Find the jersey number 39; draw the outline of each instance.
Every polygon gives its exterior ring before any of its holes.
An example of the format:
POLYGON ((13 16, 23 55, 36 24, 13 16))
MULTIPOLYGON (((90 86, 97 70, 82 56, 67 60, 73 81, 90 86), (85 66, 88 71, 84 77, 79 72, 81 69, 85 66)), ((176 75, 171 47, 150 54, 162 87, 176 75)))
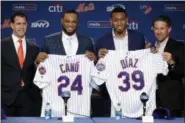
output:
POLYGON ((121 90, 123 92, 128 91, 131 87, 136 90, 141 90, 143 89, 145 85, 144 80, 144 76, 142 71, 138 70, 130 74, 127 72, 123 71, 118 74, 118 78, 123 78, 124 76, 123 82, 122 80, 123 84, 119 86, 118 85, 119 90, 121 90))

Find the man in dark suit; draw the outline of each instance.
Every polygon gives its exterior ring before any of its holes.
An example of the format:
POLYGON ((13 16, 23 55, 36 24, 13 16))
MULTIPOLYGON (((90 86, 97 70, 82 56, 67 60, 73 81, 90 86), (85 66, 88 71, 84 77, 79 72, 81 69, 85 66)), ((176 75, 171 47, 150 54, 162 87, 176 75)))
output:
POLYGON ((89 38, 81 35, 76 31, 78 22, 78 14, 76 11, 72 10, 64 11, 61 19, 61 23, 63 28, 61 32, 56 33, 49 35, 45 37, 45 44, 43 48, 42 49, 43 52, 39 53, 36 62, 39 63, 43 61, 47 58, 47 54, 52 54, 67 55, 86 54, 89 59, 94 60, 95 60, 95 56, 93 52, 93 41, 89 38))
POLYGON ((11 17, 11 27, 13 31, 12 35, 10 37, 2 39, 1 44, 1 61, 1 89, 2 101, 2 105, 5 109, 7 116, 39 116, 41 107, 41 96, 39 90, 33 83, 33 79, 35 72, 35 66, 34 62, 39 52, 39 50, 38 46, 31 41, 26 40, 25 35, 27 28, 27 18, 25 14, 21 12, 15 12, 11 17))
MULTIPOLYGON (((127 51, 143 49, 145 48, 145 40, 144 35, 138 32, 131 30, 127 29, 127 26, 128 18, 126 10, 120 7, 119 7, 112 9, 110 21, 112 25, 112 30, 108 32, 101 37, 96 41, 96 46, 95 44, 96 50, 96 54, 100 59, 100 57, 104 57, 108 50, 122 50, 127 51)), ((108 117, 110 116, 110 104, 111 104, 109 95, 105 86, 105 84, 104 83, 101 87, 102 95, 105 100, 104 106, 103 110, 102 110, 98 112, 104 111, 99 115, 103 116, 108 117)), ((151 45, 147 44, 149 48, 149 46, 151 45)))
POLYGON ((145 40, 144 35, 138 32, 131 30, 127 29, 128 17, 126 10, 122 8, 118 7, 119 8, 114 8, 112 12, 111 11, 111 16, 110 21, 112 25, 112 30, 108 32, 101 37, 96 41, 96 50, 97 54, 101 57, 102 55, 104 56, 107 51, 107 49, 110 50, 127 50, 125 51, 144 49, 145 47, 145 40))
POLYGON ((181 111, 184 109, 183 106, 184 105, 183 86, 182 78, 184 77, 184 44, 183 42, 179 42, 170 38, 171 26, 171 21, 169 17, 167 16, 162 15, 157 17, 153 20, 153 21, 152 25, 154 34, 156 41, 155 45, 158 51, 159 52, 163 54, 163 58, 168 62, 169 66, 169 70, 170 70, 167 76, 159 75, 157 77, 157 82, 158 86, 157 93, 157 107, 162 107, 169 108, 173 117, 180 116, 181 111))

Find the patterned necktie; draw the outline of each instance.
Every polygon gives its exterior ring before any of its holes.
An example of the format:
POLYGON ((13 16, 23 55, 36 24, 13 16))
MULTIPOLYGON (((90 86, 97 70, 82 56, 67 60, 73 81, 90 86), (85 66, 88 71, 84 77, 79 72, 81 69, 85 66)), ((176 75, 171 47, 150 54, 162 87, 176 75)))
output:
POLYGON ((21 67, 22 70, 23 66, 24 60, 24 55, 22 43, 22 40, 17 41, 20 43, 18 50, 18 55, 19 63, 21 67))

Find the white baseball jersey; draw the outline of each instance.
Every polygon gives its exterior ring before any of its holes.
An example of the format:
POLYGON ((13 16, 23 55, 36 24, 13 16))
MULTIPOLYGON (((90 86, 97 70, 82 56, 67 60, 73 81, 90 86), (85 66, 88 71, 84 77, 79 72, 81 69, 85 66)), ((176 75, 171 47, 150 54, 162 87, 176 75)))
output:
POLYGON ((115 116, 115 109, 119 108, 118 107, 117 104, 120 103, 122 108, 122 112, 124 116, 133 118, 142 116, 143 112, 143 105, 141 101, 140 100, 140 96, 142 92, 146 92, 147 95, 149 95, 149 99, 147 103, 146 104, 146 115, 152 115, 153 110, 156 108, 156 99, 155 95, 156 87, 156 77, 158 73, 168 74, 168 66, 166 62, 163 59, 161 54, 154 54, 150 52, 150 49, 144 49, 146 50, 130 51, 113 51, 109 50, 105 57, 99 60, 96 66, 95 72, 92 72, 93 79, 99 85, 106 81, 106 86, 108 90, 112 103, 111 116, 115 116))
MULTIPOLYGON (((48 55, 48 58, 42 63, 38 66, 34 80, 34 83, 40 88, 42 88, 42 97, 43 95, 42 110, 41 117, 45 116, 44 115, 44 111, 46 103, 48 102, 51 104, 52 110, 52 117, 60 117, 64 115, 65 114, 64 103, 63 99, 60 95, 62 91, 69 91, 71 92, 71 96, 68 101, 68 109, 70 112, 88 116, 90 115, 90 99, 92 87, 91 89, 90 84, 90 72, 92 68, 90 67, 94 67, 94 63, 88 59, 85 55, 68 56, 54 55, 48 55)), ((70 115, 80 117, 79 115, 75 115, 71 114, 68 111, 68 115, 70 115)))

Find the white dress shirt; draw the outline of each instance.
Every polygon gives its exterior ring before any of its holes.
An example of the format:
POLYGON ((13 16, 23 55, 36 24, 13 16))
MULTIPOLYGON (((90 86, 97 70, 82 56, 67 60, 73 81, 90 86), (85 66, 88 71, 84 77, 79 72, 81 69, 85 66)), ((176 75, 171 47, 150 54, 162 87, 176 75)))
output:
POLYGON ((65 49, 66 55, 76 55, 78 47, 78 40, 76 34, 76 33, 71 36, 66 35, 62 30, 62 40, 64 48, 65 49))
POLYGON ((115 48, 117 50, 121 50, 128 51, 128 34, 127 29, 125 35, 126 36, 119 38, 115 36, 114 30, 112 30, 113 39, 115 48))
MULTIPOLYGON (((16 50, 17 55, 18 53, 18 49, 20 45, 20 43, 18 41, 21 39, 18 39, 18 37, 13 34, 12 35, 13 42, 16 50)), ((26 41, 25 36, 20 40, 22 40, 23 51, 24 55, 24 59, 25 59, 26 53, 26 41)))
POLYGON ((159 43, 156 41, 155 45, 158 50, 159 53, 163 53, 167 43, 169 39, 169 37, 167 38, 163 41, 159 43))

